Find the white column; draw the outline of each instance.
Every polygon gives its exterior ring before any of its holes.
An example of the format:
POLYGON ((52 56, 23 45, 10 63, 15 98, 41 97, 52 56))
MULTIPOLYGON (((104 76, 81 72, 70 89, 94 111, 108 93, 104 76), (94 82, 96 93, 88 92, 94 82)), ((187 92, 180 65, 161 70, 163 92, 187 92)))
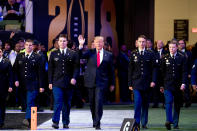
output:
POLYGON ((25 17, 26 15, 25 20, 25 31, 29 33, 33 33, 33 4, 32 0, 25 0, 25 17))

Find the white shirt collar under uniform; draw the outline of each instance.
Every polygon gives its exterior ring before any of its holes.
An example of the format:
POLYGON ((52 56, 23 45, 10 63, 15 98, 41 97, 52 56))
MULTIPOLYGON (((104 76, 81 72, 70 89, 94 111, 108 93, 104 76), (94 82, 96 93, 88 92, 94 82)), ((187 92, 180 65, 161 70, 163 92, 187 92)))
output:
POLYGON ((175 58, 177 54, 177 52, 174 54, 170 54, 171 57, 175 56, 173 57, 175 58))
POLYGON ((60 48, 61 55, 64 50, 64 56, 66 54, 67 48, 63 49, 60 48))
POLYGON ((30 57, 33 52, 32 50, 32 52, 28 54, 25 52, 25 56, 29 55, 28 58, 30 58, 30 57))

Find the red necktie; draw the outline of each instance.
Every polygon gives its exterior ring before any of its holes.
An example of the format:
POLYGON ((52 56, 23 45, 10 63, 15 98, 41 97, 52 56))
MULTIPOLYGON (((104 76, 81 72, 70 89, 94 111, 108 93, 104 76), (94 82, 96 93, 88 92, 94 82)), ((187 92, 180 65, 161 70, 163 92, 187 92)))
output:
POLYGON ((100 51, 98 51, 97 54, 97 67, 99 67, 100 63, 100 51))

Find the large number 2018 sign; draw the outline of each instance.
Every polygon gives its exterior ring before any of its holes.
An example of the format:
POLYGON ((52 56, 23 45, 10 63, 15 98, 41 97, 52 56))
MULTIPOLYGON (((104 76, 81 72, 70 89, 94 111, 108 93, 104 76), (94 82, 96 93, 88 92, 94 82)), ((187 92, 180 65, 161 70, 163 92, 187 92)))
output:
MULTIPOLYGON (((89 48, 91 43, 95 35, 95 20, 96 20, 95 16, 96 0, 83 0, 83 4, 81 0, 49 0, 48 3, 48 15, 53 16, 55 17, 51 20, 49 27, 48 36, 48 48, 49 50, 52 46, 52 42, 67 26, 67 30, 68 38, 71 39, 71 18, 74 2, 78 2, 79 6, 80 13, 81 19, 81 33, 83 36, 86 32, 89 40, 87 40, 89 48), (84 12, 85 13, 87 13, 87 21, 85 22, 84 12), (57 16, 56 15, 56 8, 59 8, 59 12, 57 16), (87 27, 84 26, 87 25, 87 27)), ((116 55, 118 49, 117 46, 118 41, 117 37, 116 26, 116 17, 114 1, 112 0, 102 0, 102 2, 100 6, 100 16, 96 16, 96 17, 100 17, 100 21, 101 25, 100 34, 106 38, 107 37, 111 37, 112 41, 112 47, 113 51, 116 55), (107 14, 110 14, 110 18, 108 21, 107 18, 107 14)))

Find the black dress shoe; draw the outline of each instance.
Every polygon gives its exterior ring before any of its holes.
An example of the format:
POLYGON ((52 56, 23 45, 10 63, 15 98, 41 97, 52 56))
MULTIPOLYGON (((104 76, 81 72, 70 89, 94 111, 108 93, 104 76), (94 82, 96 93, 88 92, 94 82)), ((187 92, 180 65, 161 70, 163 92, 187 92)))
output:
POLYGON ((93 128, 95 128, 97 126, 93 124, 93 128))
POLYGON ((44 110, 39 108, 37 111, 38 112, 44 112, 44 110))
POLYGON ((179 127, 177 126, 175 127, 173 128, 175 129, 179 129, 179 127))
POLYGON ((68 129, 70 127, 68 125, 64 124, 63 127, 64 129, 68 129))
POLYGON ((96 126, 95 129, 97 130, 101 130, 100 126, 96 126))
POLYGON ((166 122, 165 125, 167 130, 171 130, 171 123, 170 122, 166 122))
POLYGON ((143 124, 142 129, 148 129, 148 128, 145 124, 144 126, 143 124))
POLYGON ((24 119, 22 123, 26 126, 30 126, 30 119, 24 119))
POLYGON ((4 123, 0 124, 0 128, 3 128, 4 124, 2 124, 4 123))
POLYGON ((26 112, 26 109, 21 109, 21 112, 26 112))
POLYGON ((186 102, 185 105, 186 109, 187 108, 191 106, 191 102, 186 102))
POLYGON ((53 121, 52 127, 56 129, 60 128, 59 127, 58 123, 54 122, 53 121))
POLYGON ((159 106, 157 105, 153 105, 152 108, 159 108, 159 106))

